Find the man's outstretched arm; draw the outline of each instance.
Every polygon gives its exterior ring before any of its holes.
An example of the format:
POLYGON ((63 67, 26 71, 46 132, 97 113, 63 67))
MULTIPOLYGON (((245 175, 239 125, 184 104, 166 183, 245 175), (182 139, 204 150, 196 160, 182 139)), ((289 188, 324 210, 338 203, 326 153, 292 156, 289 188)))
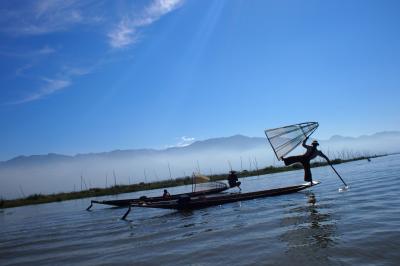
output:
POLYGON ((330 165, 331 163, 328 157, 321 151, 319 151, 319 156, 323 157, 330 165))

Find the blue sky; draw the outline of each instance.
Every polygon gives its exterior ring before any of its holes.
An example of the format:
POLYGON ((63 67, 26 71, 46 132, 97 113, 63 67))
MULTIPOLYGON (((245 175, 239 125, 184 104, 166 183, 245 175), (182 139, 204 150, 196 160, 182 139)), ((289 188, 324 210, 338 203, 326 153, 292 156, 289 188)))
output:
POLYGON ((0 132, 0 160, 6 160, 18 155, 43 154, 51 152, 69 154, 136 148, 162 148, 194 140, 238 134, 263 137, 263 129, 307 121, 321 122, 316 137, 327 138, 335 134, 355 136, 386 130, 400 130, 400 21, 398 1, 253 1, 238 0, 220 1, 168 0, 124 1, 0 1, 0 119, 2 126, 0 132))

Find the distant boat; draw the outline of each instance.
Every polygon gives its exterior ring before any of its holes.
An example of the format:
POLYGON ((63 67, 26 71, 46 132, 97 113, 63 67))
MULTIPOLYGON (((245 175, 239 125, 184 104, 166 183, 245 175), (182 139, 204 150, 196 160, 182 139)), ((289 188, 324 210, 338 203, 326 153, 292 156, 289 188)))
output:
POLYGON ((106 200, 102 201, 92 200, 90 206, 86 209, 89 210, 92 208, 93 204, 100 204, 113 206, 118 207, 124 207, 141 202, 158 202, 166 200, 172 200, 177 199, 182 196, 186 195, 190 197, 193 197, 218 193, 225 191, 229 188, 225 183, 221 182, 214 182, 210 183, 214 187, 209 189, 196 191, 191 192, 187 193, 176 194, 172 195, 166 199, 162 196, 153 197, 149 197, 143 196, 139 198, 135 198, 116 200, 106 200))

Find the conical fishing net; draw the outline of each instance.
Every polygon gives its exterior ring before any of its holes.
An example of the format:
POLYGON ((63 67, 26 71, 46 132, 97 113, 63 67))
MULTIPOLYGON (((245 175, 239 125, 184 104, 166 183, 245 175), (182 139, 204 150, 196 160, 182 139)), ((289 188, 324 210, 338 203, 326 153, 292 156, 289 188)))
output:
POLYGON ((309 136, 316 130, 318 126, 318 122, 307 122, 305 123, 297 124, 278 128, 265 130, 265 133, 279 161, 280 159, 285 156, 293 150, 299 145, 309 136))

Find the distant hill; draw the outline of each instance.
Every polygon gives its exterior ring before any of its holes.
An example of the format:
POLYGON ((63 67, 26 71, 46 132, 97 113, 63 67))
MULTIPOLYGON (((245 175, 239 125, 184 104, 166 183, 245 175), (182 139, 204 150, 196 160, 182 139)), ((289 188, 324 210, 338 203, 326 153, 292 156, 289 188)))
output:
POLYGON ((396 131, 384 131, 386 132, 381 132, 370 135, 365 135, 358 137, 343 137, 338 135, 332 136, 329 140, 321 141, 321 145, 322 149, 340 152, 341 151, 351 151, 355 153, 359 152, 364 153, 378 154, 385 153, 392 153, 400 151, 400 132, 396 131))
POLYGON ((0 167, 25 167, 35 165, 39 165, 57 163, 67 163, 102 159, 117 160, 126 160, 130 159, 150 157, 154 158, 158 156, 183 156, 201 154, 205 152, 209 153, 222 152, 240 152, 258 149, 270 149, 265 138, 253 137, 249 137, 241 135, 236 135, 230 137, 214 138, 195 142, 185 147, 173 147, 160 150, 148 149, 116 150, 108 152, 81 154, 70 156, 52 153, 44 155, 19 156, 7 161, 1 162, 0 167))
MULTIPOLYGON (((197 141, 185 147, 174 147, 158 150, 152 149, 118 150, 108 152, 81 154, 70 156, 52 153, 45 155, 19 156, 7 161, 0 162, 0 197, 20 197, 20 184, 25 194, 70 191, 74 189, 80 189, 82 175, 87 187, 103 187, 114 183, 114 172, 118 183, 134 183, 144 181, 151 181, 169 178, 169 168, 173 177, 178 177, 190 174, 195 171, 200 171, 206 174, 225 172, 232 167, 237 170, 261 168, 270 165, 279 165, 266 139, 259 137, 249 137, 240 135, 197 141)), ((400 152, 400 132, 390 131, 356 137, 347 137, 336 135, 327 140, 320 140, 322 150, 330 156, 334 157, 338 155, 359 153, 366 154, 400 152)), ((299 148, 295 153, 303 151, 299 148)))

